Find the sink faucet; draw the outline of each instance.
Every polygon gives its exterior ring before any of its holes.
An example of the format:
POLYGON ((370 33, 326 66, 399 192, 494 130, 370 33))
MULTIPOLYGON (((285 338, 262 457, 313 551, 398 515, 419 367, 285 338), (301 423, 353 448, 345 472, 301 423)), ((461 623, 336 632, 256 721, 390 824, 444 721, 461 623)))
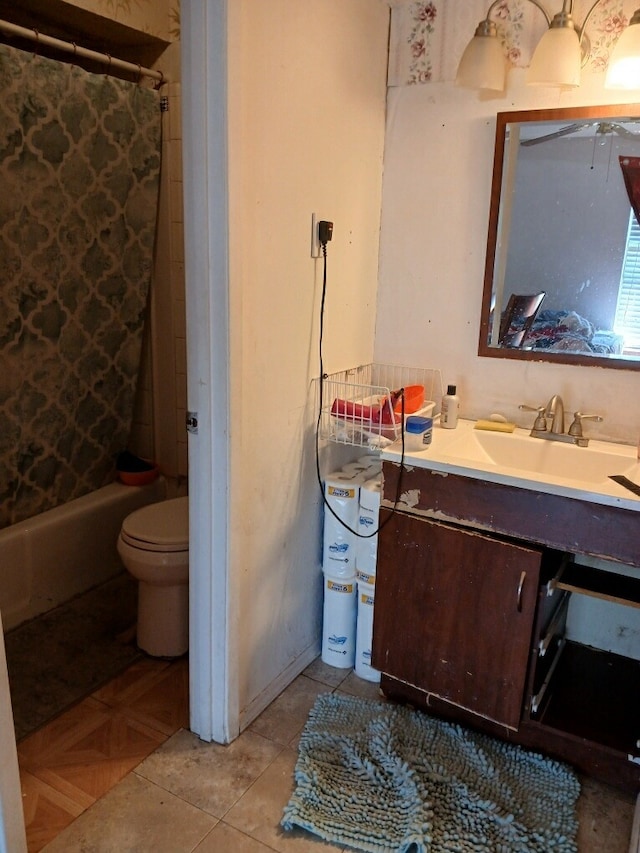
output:
POLYGON ((582 421, 587 419, 602 422, 602 417, 595 415, 586 415, 580 412, 575 412, 573 421, 568 431, 565 433, 564 403, 560 395, 556 394, 551 397, 546 407, 533 407, 523 404, 518 407, 522 410, 536 412, 537 416, 533 425, 530 435, 535 438, 572 443, 582 447, 588 446, 588 438, 583 436, 582 421), (548 428, 547 420, 551 418, 551 429, 548 428))
POLYGON ((560 395, 556 394, 550 398, 544 413, 545 418, 552 418, 551 433, 557 435, 561 435, 565 433, 564 412, 564 404, 560 395))

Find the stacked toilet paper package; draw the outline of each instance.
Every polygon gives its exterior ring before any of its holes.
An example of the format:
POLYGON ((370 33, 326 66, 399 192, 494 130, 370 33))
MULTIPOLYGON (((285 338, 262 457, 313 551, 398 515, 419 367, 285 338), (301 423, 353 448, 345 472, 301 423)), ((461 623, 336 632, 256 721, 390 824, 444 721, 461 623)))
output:
POLYGON ((366 455, 324 478, 325 500, 323 542, 324 601, 323 610, 322 661, 337 668, 354 668, 356 675, 369 681, 380 681, 380 673, 371 666, 371 655, 377 548, 377 534, 381 487, 381 463, 378 457, 366 455))

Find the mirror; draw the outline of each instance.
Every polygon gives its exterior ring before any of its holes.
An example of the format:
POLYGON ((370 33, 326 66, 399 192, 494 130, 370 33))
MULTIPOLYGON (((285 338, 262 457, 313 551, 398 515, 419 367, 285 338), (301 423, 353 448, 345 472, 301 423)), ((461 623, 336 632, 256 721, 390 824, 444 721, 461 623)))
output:
POLYGON ((478 355, 640 370, 640 226, 634 210, 640 215, 640 104, 498 113, 497 120, 494 167, 478 355))

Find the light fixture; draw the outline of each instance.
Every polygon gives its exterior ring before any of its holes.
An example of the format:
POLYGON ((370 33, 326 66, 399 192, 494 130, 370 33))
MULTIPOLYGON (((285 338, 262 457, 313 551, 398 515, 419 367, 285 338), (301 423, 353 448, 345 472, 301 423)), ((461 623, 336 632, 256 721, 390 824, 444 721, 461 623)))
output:
MULTIPOLYGON (((545 17, 548 28, 535 49, 526 77, 527 84, 572 88, 580 85, 580 69, 588 57, 588 39, 584 36, 585 28, 593 12, 605 0, 596 0, 589 10, 581 27, 577 28, 572 18, 573 0, 563 0, 562 9, 552 17, 537 0, 529 0, 545 17)), ((496 24, 491 20, 492 11, 504 0, 494 0, 489 7, 486 18, 478 26, 473 38, 463 53, 456 77, 456 86, 502 92, 506 83, 506 62, 502 46, 498 40, 496 24)), ((617 42, 611 57, 605 83, 608 88, 640 88, 640 9, 638 9, 617 42)))
POLYGON ((568 88, 580 86, 580 74, 582 61, 581 52, 581 42, 565 0, 562 11, 554 16, 548 29, 539 42, 535 50, 527 73, 526 82, 530 85, 555 85, 568 88))
POLYGON ((459 64, 456 80, 457 85, 468 88, 475 88, 501 92, 504 90, 506 76, 505 59, 502 47, 497 38, 497 32, 496 25, 487 18, 478 25, 474 36, 465 49, 459 64))
POLYGON ((640 88, 640 8, 633 15, 627 28, 623 31, 615 45, 609 61, 605 82, 605 87, 623 89, 640 88))

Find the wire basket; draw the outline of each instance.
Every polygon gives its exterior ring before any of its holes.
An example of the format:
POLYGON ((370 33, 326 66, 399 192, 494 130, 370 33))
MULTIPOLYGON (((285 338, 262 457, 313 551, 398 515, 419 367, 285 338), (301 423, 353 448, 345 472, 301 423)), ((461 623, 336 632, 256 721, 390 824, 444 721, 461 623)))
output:
POLYGON ((402 428, 402 402, 399 389, 407 389, 413 386, 424 386, 424 400, 411 414, 431 415, 435 406, 435 400, 442 397, 442 378, 439 370, 397 366, 373 363, 328 375, 318 382, 318 393, 320 409, 320 435, 324 440, 376 450, 383 449, 401 436, 402 428))

